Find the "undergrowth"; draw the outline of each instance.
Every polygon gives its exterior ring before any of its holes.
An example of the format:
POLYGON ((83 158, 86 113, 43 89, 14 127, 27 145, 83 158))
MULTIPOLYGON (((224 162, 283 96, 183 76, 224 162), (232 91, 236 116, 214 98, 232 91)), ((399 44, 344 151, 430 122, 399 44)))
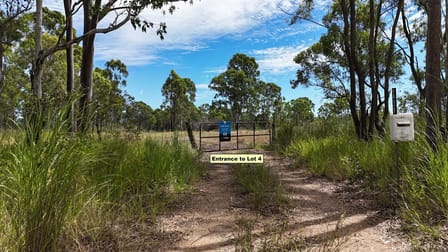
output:
POLYGON ((82 250, 89 247, 89 243, 101 243, 101 239, 107 239, 106 243, 117 244, 121 233, 113 227, 129 221, 151 220, 158 215, 176 194, 189 188, 192 183, 202 173, 203 168, 199 161, 199 154, 175 138, 168 142, 161 142, 150 139, 133 141, 117 136, 108 136, 99 141, 87 136, 77 136, 69 134, 67 130, 66 115, 62 112, 57 112, 44 119, 46 125, 39 133, 38 141, 29 141, 26 136, 37 136, 32 126, 17 130, 17 134, 3 134, 0 144, 0 247, 7 251, 35 251, 82 250))
POLYGON ((280 183, 279 177, 268 168, 262 164, 240 164, 235 168, 234 172, 236 180, 242 191, 242 193, 247 195, 254 209, 261 211, 265 213, 270 212, 277 212, 287 205, 288 199, 280 183))
MULTIPOLYGON (((328 134, 324 131, 324 136, 314 136, 311 132, 303 133, 291 140, 289 144, 281 148, 284 154, 296 159, 297 165, 305 167, 315 175, 324 176, 334 180, 347 182, 358 186, 375 200, 379 206, 397 208, 404 221, 404 228, 409 231, 421 233, 423 237, 431 237, 439 242, 448 240, 446 233, 448 220, 448 145, 440 138, 438 150, 434 152, 419 128, 416 128, 415 142, 400 143, 396 144, 390 140, 388 136, 375 138, 369 142, 357 140, 351 131, 341 131, 337 134, 328 134), (398 169, 395 160, 396 151, 398 151, 398 169)), ((290 132, 296 132, 300 129, 295 129, 290 132)))

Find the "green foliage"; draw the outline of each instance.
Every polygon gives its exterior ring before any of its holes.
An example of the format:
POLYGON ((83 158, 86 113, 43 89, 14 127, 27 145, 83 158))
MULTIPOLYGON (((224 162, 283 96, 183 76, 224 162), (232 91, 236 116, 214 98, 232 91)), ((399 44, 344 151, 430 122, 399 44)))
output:
POLYGON ((153 111, 151 107, 145 103, 140 101, 137 102, 132 99, 126 107, 126 113, 125 117, 126 121, 126 128, 130 128, 135 125, 137 131, 144 130, 148 131, 154 128, 156 123, 156 119, 153 111))
MULTIPOLYGON (((2 202, 0 223, 8 228, 1 230, 1 237, 7 237, 6 244, 0 244, 18 251, 55 251, 59 236, 74 210, 73 206, 76 202, 77 196, 82 193, 80 187, 83 183, 82 169, 86 167, 90 157, 85 154, 86 150, 82 139, 67 137, 64 120, 65 113, 56 113, 54 120, 41 138, 37 143, 28 143, 24 137, 14 137, 2 143, 3 150, 0 154, 0 198, 2 202)), ((26 131, 32 131, 33 127, 27 127, 26 131)))
MULTIPOLYGON (((285 148, 284 153, 288 156, 295 157, 298 163, 306 166, 313 173, 320 176, 325 176, 332 179, 341 181, 348 180, 362 186, 375 196, 379 203, 385 206, 391 205, 393 203, 390 197, 390 191, 391 187, 397 189, 397 178, 395 166, 395 144, 387 139, 375 139, 370 142, 360 141, 351 132, 350 127, 345 127, 343 123, 339 123, 339 131, 337 121, 332 124, 328 132, 319 130, 319 127, 310 127, 310 132, 306 135, 302 133, 301 137, 296 136, 290 145, 285 148), (317 135, 316 132, 322 132, 317 135)), ((410 159, 410 144, 402 144, 400 151, 400 162, 407 163, 410 159)), ((320 123, 326 125, 321 120, 320 123)))
POLYGON ((105 63, 106 68, 104 69, 96 68, 93 74, 94 80, 94 100, 93 105, 96 124, 98 133, 99 132, 103 131, 103 127, 108 126, 111 128, 113 124, 118 125, 123 118, 123 112, 126 106, 126 100, 121 89, 120 88, 126 86, 126 78, 128 75, 127 69, 125 64, 119 60, 111 60, 105 63))
POLYGON ((412 152, 415 157, 415 161, 408 163, 404 166, 403 177, 403 195, 404 199, 403 206, 403 213, 406 220, 413 222, 424 228, 426 225, 435 226, 448 220, 448 144, 441 144, 437 152, 433 152, 431 148, 424 140, 416 145, 412 152))
POLYGON ((188 78, 182 78, 174 71, 172 69, 169 76, 166 80, 162 88, 162 94, 165 98, 163 103, 163 107, 167 108, 171 115, 171 128, 172 130, 181 128, 181 123, 191 120, 196 116, 196 108, 194 104, 196 92, 196 88, 194 82, 188 78))
POLYGON ((332 102, 327 102, 323 104, 319 107, 318 112, 319 117, 324 119, 328 119, 332 117, 345 116, 350 114, 348 99, 340 97, 333 100, 335 101, 332 102))
POLYGON ((260 73, 255 59, 244 54, 236 53, 229 61, 226 71, 213 78, 208 87, 216 92, 215 99, 210 107, 216 116, 220 117, 229 115, 233 121, 252 120, 270 120, 273 113, 280 105, 282 100, 280 87, 274 83, 269 83, 259 80, 260 73))
POLYGON ((180 143, 175 139, 172 144, 161 143, 150 139, 140 142, 129 143, 126 139, 107 139, 96 144, 95 151, 102 156, 104 160, 100 159, 90 172, 89 177, 95 185, 103 185, 100 195, 105 201, 120 205, 127 206, 130 204, 137 204, 139 208, 149 210, 156 214, 161 206, 156 201, 151 200, 154 195, 159 196, 164 196, 164 193, 170 191, 175 192, 181 190, 199 176, 202 171, 202 166, 199 165, 198 154, 193 152, 187 146, 180 143))
POLYGON ((311 122, 314 117, 313 111, 314 109, 314 105, 312 101, 307 97, 300 97, 302 98, 292 99, 289 103, 289 111, 288 117, 293 119, 296 123, 296 125, 302 124, 304 122, 311 122))
POLYGON ((19 130, 13 134, 2 134, 0 156, 0 248, 16 251, 55 251, 63 239, 66 244, 71 239, 76 240, 86 236, 101 239, 98 232, 114 223, 120 223, 131 219, 141 219, 156 216, 177 193, 188 189, 190 184, 202 173, 203 168, 199 161, 198 153, 174 138, 171 142, 159 142, 151 139, 132 141, 116 137, 109 137, 99 142, 90 138, 70 136, 66 130, 65 113, 58 113, 45 119, 47 126, 36 143, 27 143, 24 132, 19 130))
POLYGON ((214 99, 222 98, 221 102, 229 106, 232 114, 233 120, 238 121, 241 116, 243 111, 251 110, 252 105, 255 100, 256 88, 257 81, 260 74, 258 69, 258 65, 253 57, 249 57, 244 54, 235 54, 230 60, 227 67, 227 70, 219 75, 213 78, 209 86, 209 88, 217 92, 214 99))
POLYGON ((287 203, 287 199, 280 184, 278 177, 264 165, 248 165, 238 165, 235 169, 235 177, 237 182, 240 186, 245 194, 248 194, 249 198, 255 209, 265 212, 268 211, 277 211, 287 203))

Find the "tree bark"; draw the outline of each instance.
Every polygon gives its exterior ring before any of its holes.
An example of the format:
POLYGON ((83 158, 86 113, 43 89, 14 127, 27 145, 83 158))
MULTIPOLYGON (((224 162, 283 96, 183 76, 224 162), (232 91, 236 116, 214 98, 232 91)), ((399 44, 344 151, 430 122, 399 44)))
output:
POLYGON ((437 150, 438 143, 437 138, 439 131, 438 129, 441 125, 441 86, 440 73, 441 69, 440 60, 441 48, 440 50, 441 27, 441 0, 428 0, 427 2, 428 16, 428 24, 426 48, 426 73, 425 77, 426 83, 426 136, 428 142, 434 150, 437 150))
POLYGON ((36 9, 35 32, 35 43, 34 58, 32 64, 31 76, 32 92, 39 102, 42 97, 42 82, 41 84, 43 69, 43 65, 44 59, 42 56, 42 43, 41 39, 42 33, 42 5, 43 0, 36 0, 36 9))
POLYGON ((35 48, 30 75, 32 93, 32 97, 28 102, 28 110, 26 113, 26 118, 29 129, 27 132, 26 140, 28 144, 35 143, 39 140, 41 128, 42 128, 42 120, 38 118, 42 116, 42 82, 43 66, 45 58, 42 54, 42 43, 41 38, 42 34, 42 8, 43 0, 36 0, 36 12, 35 25, 34 29, 35 35, 34 39, 35 44, 35 48))
POLYGON ((347 56, 347 59, 349 67, 350 89, 350 93, 349 104, 352 118, 357 136, 360 139, 362 136, 360 120, 359 120, 356 103, 357 98, 356 81, 356 74, 355 65, 353 60, 353 56, 354 52, 352 50, 350 40, 351 35, 349 17, 349 12, 347 6, 346 0, 341 0, 341 6, 343 17, 344 26, 343 29, 343 36, 344 36, 343 40, 345 52, 347 56))
POLYGON ((196 144, 193 132, 191 125, 191 123, 192 122, 188 121, 186 123, 186 128, 187 130, 190 143, 193 149, 197 149, 197 144, 196 144))
MULTIPOLYGON (((72 44, 67 47, 66 52, 66 62, 67 66, 66 73, 67 78, 66 83, 66 91, 70 102, 68 114, 68 118, 70 123, 69 129, 72 133, 77 131, 75 116, 75 104, 73 99, 74 85, 74 50, 72 44)), ((70 41, 74 38, 73 29, 73 21, 71 8, 72 4, 72 0, 64 0, 64 7, 66 19, 66 41, 70 41)))
POLYGON ((370 140, 373 136, 374 130, 374 125, 377 119, 378 95, 378 84, 376 78, 376 70, 375 72, 376 58, 375 60, 376 52, 375 48, 376 46, 376 38, 375 5, 375 0, 369 0, 369 29, 370 27, 369 36, 368 50, 369 56, 369 77, 371 88, 372 97, 371 102, 371 110, 369 120, 368 137, 370 140))
MULTIPOLYGON (((413 42, 412 35, 410 31, 408 21, 404 7, 404 3, 401 6, 401 13, 403 29, 409 48, 409 55, 405 54, 407 56, 409 67, 410 65, 412 75, 415 83, 417 87, 419 93, 419 97, 421 101, 423 101, 426 95, 425 94, 425 88, 423 85, 422 78, 419 71, 418 62, 415 61, 415 54, 413 42)), ((423 114, 424 110, 423 108, 419 106, 419 114, 423 114)))
MULTIPOLYGON (((445 72, 444 88, 445 104, 445 125, 443 133, 443 138, 446 143, 447 139, 448 125, 448 32, 445 28, 445 60, 444 64, 445 72)), ((445 14, 445 27, 448 27, 448 15, 445 14)), ((448 0, 445 0, 445 6, 448 6, 448 0)))
POLYGON ((401 11, 403 8, 404 3, 403 0, 399 0, 398 3, 396 15, 395 15, 393 24, 391 28, 392 29, 391 34, 387 56, 384 77, 384 96, 385 106, 383 114, 383 121, 384 123, 389 115, 389 94, 390 80, 390 76, 393 60, 395 45, 396 30, 400 16, 401 11))
MULTIPOLYGON (((90 110, 90 105, 92 101, 93 91, 93 68, 94 52, 94 48, 95 32, 83 38, 82 51, 82 57, 80 78, 81 86, 80 109, 80 115, 79 130, 83 132, 87 132, 89 126, 90 110)), ((96 0, 94 7, 91 0, 83 0, 84 6, 84 35, 88 32, 97 28, 98 20, 98 11, 101 4, 101 0, 96 0)))
POLYGON ((5 51, 3 44, 0 43, 0 94, 2 93, 4 86, 4 76, 3 67, 4 53, 4 49, 5 51))

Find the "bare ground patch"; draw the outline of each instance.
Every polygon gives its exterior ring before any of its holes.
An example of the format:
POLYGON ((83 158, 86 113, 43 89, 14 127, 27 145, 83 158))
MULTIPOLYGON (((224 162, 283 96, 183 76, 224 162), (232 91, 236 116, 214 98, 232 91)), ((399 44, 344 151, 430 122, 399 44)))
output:
POLYGON ((271 251, 275 250, 288 251, 403 251, 410 250, 399 232, 399 225, 392 219, 388 219, 381 210, 376 208, 374 202, 368 201, 358 194, 343 189, 339 184, 311 176, 307 172, 292 165, 290 160, 276 156, 269 152, 264 152, 265 165, 277 173, 290 201, 288 209, 279 213, 265 215, 250 208, 245 197, 239 191, 233 177, 231 165, 210 165, 206 175, 198 182, 195 190, 183 200, 171 211, 160 218, 157 226, 162 232, 178 234, 178 240, 167 244, 162 241, 152 249, 162 251, 233 251, 238 250, 271 251))

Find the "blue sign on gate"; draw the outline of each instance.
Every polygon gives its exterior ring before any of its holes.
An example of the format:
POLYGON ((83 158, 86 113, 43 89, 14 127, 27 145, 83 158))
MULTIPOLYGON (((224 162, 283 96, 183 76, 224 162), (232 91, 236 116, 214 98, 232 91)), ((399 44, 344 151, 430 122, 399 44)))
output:
POLYGON ((221 121, 219 124, 219 140, 222 141, 231 141, 231 123, 228 121, 221 121))

